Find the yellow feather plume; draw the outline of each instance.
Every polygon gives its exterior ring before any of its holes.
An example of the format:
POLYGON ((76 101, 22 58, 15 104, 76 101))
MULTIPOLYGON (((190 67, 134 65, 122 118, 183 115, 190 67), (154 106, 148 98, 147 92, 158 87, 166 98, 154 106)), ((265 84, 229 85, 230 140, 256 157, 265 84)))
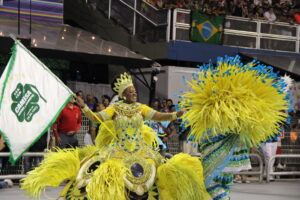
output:
POLYGON ((96 146, 92 145, 87 145, 89 146, 86 146, 82 148, 78 148, 78 155, 81 162, 84 158, 85 158, 92 155, 99 150, 101 149, 96 146))
POLYGON ((126 200, 126 192, 123 177, 125 177, 127 170, 120 160, 112 159, 106 162, 101 164, 99 168, 95 171, 93 177, 88 185, 86 189, 88 198, 90 199, 97 200, 126 200))
POLYGON ((206 135, 208 130, 213 135, 228 133, 239 134, 242 141, 255 145, 260 145, 260 142, 266 140, 268 136, 274 135, 280 128, 280 124, 288 116, 283 111, 288 109, 288 101, 285 99, 286 95, 273 86, 277 80, 273 77, 268 75, 268 68, 265 72, 260 73, 253 68, 256 64, 250 63, 241 68, 238 56, 232 60, 227 61, 219 60, 217 68, 211 68, 195 73, 192 80, 188 83, 191 90, 182 95, 183 99, 181 106, 187 110, 183 118, 188 121, 191 126, 191 134, 197 140, 206 135))
POLYGON ((44 191, 46 187, 50 186, 53 187, 58 187, 64 180, 68 180, 75 179, 80 167, 80 161, 77 149, 58 149, 57 152, 52 152, 45 155, 45 159, 42 161, 40 165, 33 170, 29 172, 27 177, 21 180, 21 188, 25 190, 30 195, 34 197, 39 197, 42 191, 44 191))
POLYGON ((203 171, 201 163, 198 158, 185 154, 181 153, 176 155, 169 160, 164 164, 158 167, 157 174, 157 185, 159 192, 161 200, 205 200, 209 198, 209 194, 207 192, 205 188, 203 175, 203 171))

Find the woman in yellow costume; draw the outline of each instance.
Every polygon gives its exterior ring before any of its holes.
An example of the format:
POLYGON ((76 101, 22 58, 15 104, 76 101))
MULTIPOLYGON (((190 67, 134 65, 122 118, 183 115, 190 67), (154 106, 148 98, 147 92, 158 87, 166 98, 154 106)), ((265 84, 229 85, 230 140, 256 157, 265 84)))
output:
POLYGON ((35 197, 39 197, 42 191, 48 186, 57 187, 65 180, 70 180, 59 196, 69 200, 140 200, 153 200, 157 199, 166 200, 203 200, 209 198, 204 185, 202 166, 198 159, 185 154, 179 154, 168 160, 164 158, 155 150, 156 138, 154 133, 144 126, 144 119, 159 121, 170 121, 182 116, 182 111, 171 113, 161 113, 154 110, 147 106, 137 102, 137 94, 132 82, 131 75, 123 74, 115 81, 113 90, 125 100, 117 103, 98 113, 93 113, 84 103, 82 99, 77 98, 77 103, 81 107, 84 114, 91 120, 95 122, 102 122, 101 129, 96 140, 96 146, 90 146, 83 148, 62 150, 58 149, 57 152, 52 152, 47 155, 39 167, 28 173, 29 176, 22 180, 22 188, 26 190, 29 194, 35 197))

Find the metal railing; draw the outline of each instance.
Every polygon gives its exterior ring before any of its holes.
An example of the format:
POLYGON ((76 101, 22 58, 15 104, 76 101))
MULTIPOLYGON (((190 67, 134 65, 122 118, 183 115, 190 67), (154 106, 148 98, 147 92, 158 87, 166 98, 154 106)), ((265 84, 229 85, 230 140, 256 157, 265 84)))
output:
POLYGON ((163 9, 158 9, 147 2, 143 0, 97 0, 97 8, 106 14, 108 18, 117 21, 121 25, 127 29, 128 29, 131 34, 139 36, 142 39, 146 41, 169 41, 170 35, 170 30, 171 10, 163 9))
MULTIPOLYGON (((14 166, 9 165, 7 162, 8 162, 8 158, 11 154, 8 152, 0 152, 0 180, 5 179, 20 179, 26 177, 26 172, 32 169, 38 165, 43 158, 43 156, 47 153, 45 152, 30 152, 24 153, 20 159, 18 160, 14 166), (7 163, 4 167, 2 158, 6 158, 6 163, 7 163)), ((84 146, 84 137, 88 132, 90 124, 88 119, 84 116, 82 116, 82 121, 80 130, 77 133, 77 137, 80 148, 84 146)), ((47 144, 46 149, 50 149, 52 148, 49 144, 49 140, 47 140, 47 144)), ((48 134, 50 135, 50 130, 49 128, 48 134)))
POLYGON ((277 158, 300 158, 300 154, 279 154, 281 155, 276 155, 271 157, 268 163, 268 168, 266 173, 267 181, 267 182, 271 182, 270 181, 271 176, 277 176, 288 175, 286 176, 300 175, 300 167, 298 168, 299 170, 297 171, 288 171, 274 172, 272 169, 273 166, 271 166, 272 161, 276 159, 277 158))
MULTIPOLYGON (((224 26, 224 30, 223 45, 241 47, 251 48, 258 49, 265 49, 281 51, 294 52, 299 52, 300 46, 299 47, 300 39, 300 26, 287 23, 278 22, 272 23, 262 20, 252 20, 248 18, 237 17, 231 16, 226 16, 224 26)), ((175 9, 173 13, 172 30, 172 40, 177 40, 190 41, 190 32, 191 16, 190 18, 191 11, 183 9, 175 9)))
MULTIPOLYGON (((37 166, 42 159, 42 157, 47 153, 45 152, 28 152, 23 154, 21 159, 17 162, 16 166, 12 166, 19 169, 17 173, 16 170, 8 170, 8 172, 4 173, 2 172, 5 170, 4 166, 0 168, 0 179, 19 179, 23 178, 27 176, 26 173, 27 170, 30 170, 30 168, 35 167, 37 166), (26 171, 25 167, 26 158, 31 158, 29 157, 40 158, 38 162, 35 162, 34 166, 33 165, 29 167, 26 171)), ((0 152, 0 159, 1 159, 5 157, 9 157, 10 153, 8 152, 0 152)), ((28 164, 30 164, 30 161, 28 161, 28 164)))
POLYGON ((190 41, 190 32, 191 24, 190 15, 191 11, 190 10, 182 9, 174 9, 173 13, 172 28, 172 40, 177 40, 190 41))

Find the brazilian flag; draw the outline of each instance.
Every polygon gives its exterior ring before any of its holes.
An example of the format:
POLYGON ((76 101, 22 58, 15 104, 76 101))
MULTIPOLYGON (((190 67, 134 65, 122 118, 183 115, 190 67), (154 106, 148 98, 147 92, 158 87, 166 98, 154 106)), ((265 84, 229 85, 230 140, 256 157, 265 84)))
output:
POLYGON ((222 44, 223 24, 224 20, 224 16, 209 17, 205 17, 205 16, 197 12, 193 12, 192 15, 191 37, 191 41, 197 42, 201 42, 215 44, 222 44))

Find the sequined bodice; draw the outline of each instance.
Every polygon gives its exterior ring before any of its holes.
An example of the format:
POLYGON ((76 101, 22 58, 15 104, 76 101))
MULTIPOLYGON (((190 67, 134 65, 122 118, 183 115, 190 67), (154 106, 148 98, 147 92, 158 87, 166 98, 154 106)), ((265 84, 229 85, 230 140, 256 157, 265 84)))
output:
POLYGON ((133 153, 138 151, 140 147, 141 143, 141 129, 143 125, 143 117, 141 113, 141 104, 139 103, 128 104, 124 103, 118 103, 114 105, 115 107, 115 114, 114 123, 117 135, 119 139, 118 146, 125 151, 129 153, 133 153))

